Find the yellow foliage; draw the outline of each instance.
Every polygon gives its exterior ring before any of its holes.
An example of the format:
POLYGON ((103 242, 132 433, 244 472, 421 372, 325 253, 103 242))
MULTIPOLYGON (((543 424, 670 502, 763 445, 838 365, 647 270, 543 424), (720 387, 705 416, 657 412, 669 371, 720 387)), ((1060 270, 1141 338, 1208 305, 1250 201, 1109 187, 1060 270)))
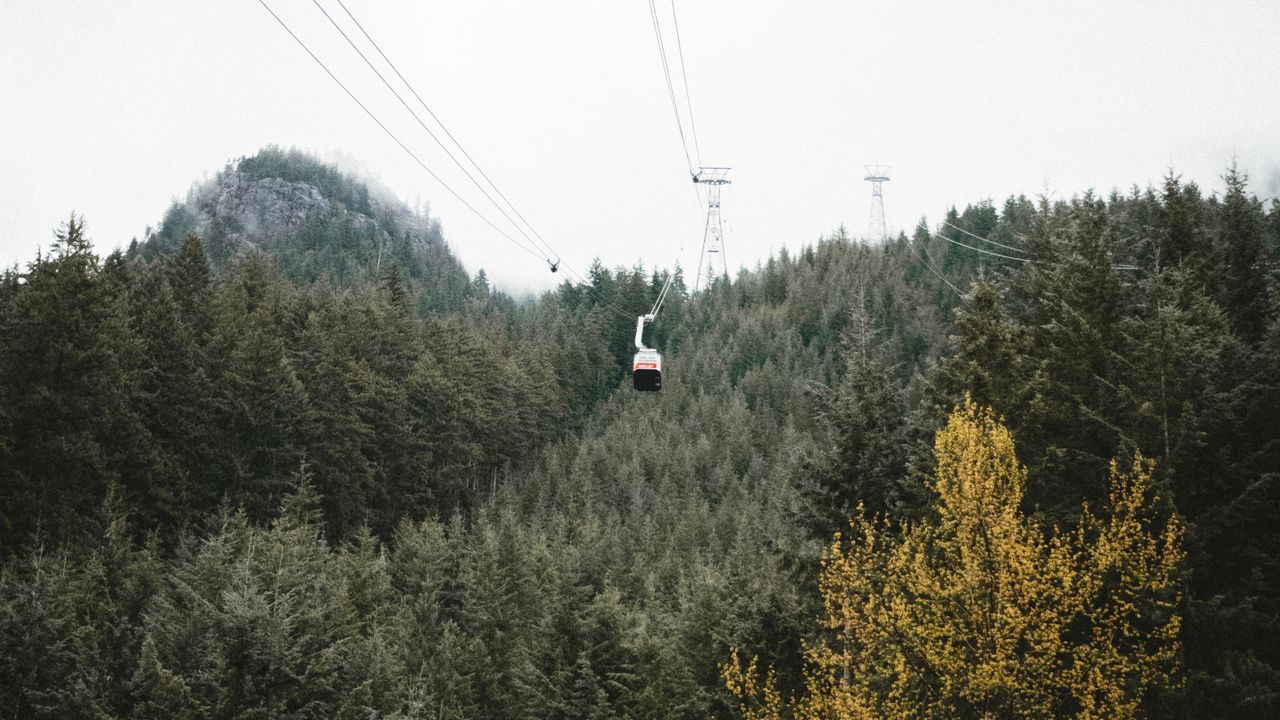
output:
POLYGON ((1150 462, 1138 455, 1129 471, 1111 463, 1108 512, 1100 519, 1085 508, 1077 530, 1047 535, 1020 511, 1027 474, 1016 458, 1012 437, 991 411, 965 399, 935 438, 937 500, 932 520, 902 527, 898 533, 858 512, 847 535, 837 533, 823 556, 819 585, 824 611, 820 621, 829 639, 806 649, 805 688, 799 697, 784 701, 776 688, 772 669, 760 685, 754 657, 744 668, 736 653, 721 669, 747 720, 896 718, 1017 717, 1135 718, 1151 688, 1175 686, 1179 653, 1178 572, 1183 559, 1181 525, 1174 518, 1155 528, 1150 462))
POLYGON ((731 661, 721 665, 721 674, 727 688, 740 700, 739 711, 746 720, 781 720, 784 704, 777 690, 775 672, 770 669, 762 686, 758 681, 757 659, 753 658, 744 668, 736 648, 731 651, 731 661))

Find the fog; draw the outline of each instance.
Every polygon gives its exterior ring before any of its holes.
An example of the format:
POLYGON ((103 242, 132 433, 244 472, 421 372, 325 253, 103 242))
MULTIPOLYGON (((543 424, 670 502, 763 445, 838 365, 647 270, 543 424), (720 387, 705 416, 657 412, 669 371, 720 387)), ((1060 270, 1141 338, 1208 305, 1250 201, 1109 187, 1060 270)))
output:
MULTIPOLYGON (((799 247, 843 224, 856 236, 866 233, 871 205, 863 164, 891 164, 884 202, 890 230, 909 229, 923 216, 939 219, 948 207, 1021 193, 1064 198, 1091 188, 1104 192, 1157 182, 1171 169, 1211 193, 1234 156, 1262 196, 1280 195, 1280 42, 1280 2, 1100 2, 869 3, 840 0, 782 3, 705 1, 676 3, 703 164, 734 167, 722 199, 730 265, 753 265, 781 247, 799 247)), ((170 201, 232 160, 272 143, 303 148, 377 179, 386 192, 429 208, 462 261, 508 291, 536 291, 564 278, 517 251, 441 188, 352 103, 255 0, 107 3, 80 0, 8 0, 0 6, 0 263, 27 263, 71 210, 82 213, 101 251, 120 246, 158 222, 170 201)), ((488 0, 431 4, 346 0, 347 5, 487 172, 569 265, 581 271, 597 255, 610 265, 696 263, 703 227, 669 104, 647 3, 568 0, 551 3, 488 0)), ((307 0, 267 0, 349 87, 446 182, 482 209, 483 200, 307 0)), ((674 62, 670 7, 660 1, 674 62)), ((341 18, 333 0, 322 5, 341 18)))

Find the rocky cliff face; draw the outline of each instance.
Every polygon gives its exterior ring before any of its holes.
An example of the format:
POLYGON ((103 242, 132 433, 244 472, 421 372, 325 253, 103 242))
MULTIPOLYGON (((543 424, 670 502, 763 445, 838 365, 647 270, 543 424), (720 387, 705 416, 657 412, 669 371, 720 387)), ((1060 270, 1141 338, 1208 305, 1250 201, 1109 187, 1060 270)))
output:
POLYGON ((343 286, 379 276, 394 264, 419 288, 422 307, 447 308, 460 304, 470 283, 467 273, 445 245, 437 220, 410 208, 390 194, 299 151, 271 147, 230 164, 213 179, 193 186, 184 201, 172 204, 158 230, 148 232, 145 242, 131 246, 129 256, 154 259, 177 250, 190 233, 201 237, 214 270, 228 267, 238 255, 255 250, 268 254, 286 277, 303 284, 323 279, 343 286))
MULTIPOLYGON (((284 240, 299 232, 309 219, 329 218, 342 220, 359 236, 381 235, 375 239, 384 242, 389 240, 387 231, 373 218, 328 199, 313 184, 272 177, 256 178, 230 168, 196 192, 195 202, 188 203, 195 212, 191 231, 206 237, 222 232, 226 243, 232 247, 241 246, 255 248, 266 242, 284 240)), ((430 222, 403 208, 377 208, 395 217, 398 225, 418 230, 420 237, 425 238, 431 234, 430 222)))
MULTIPOLYGON (((439 250, 443 244, 437 222, 409 208, 386 192, 370 191, 366 183, 297 151, 268 150, 228 166, 213 179, 192 187, 185 201, 172 205, 158 230, 149 233, 145 243, 131 251, 151 258, 174 250, 190 232, 203 237, 215 265, 221 265, 243 251, 255 248, 286 256, 300 251, 316 255, 328 250, 348 254, 360 247, 385 250, 389 244, 407 244, 406 250, 439 250)), ((288 264, 289 257, 277 258, 288 264)))
POLYGON ((316 212, 327 212, 331 205, 314 186, 305 183, 291 182, 277 178, 252 179, 233 171, 221 175, 213 185, 211 202, 199 208, 197 225, 205 229, 216 218, 239 230, 239 234, 251 242, 256 238, 286 234, 299 228, 307 217, 316 212))

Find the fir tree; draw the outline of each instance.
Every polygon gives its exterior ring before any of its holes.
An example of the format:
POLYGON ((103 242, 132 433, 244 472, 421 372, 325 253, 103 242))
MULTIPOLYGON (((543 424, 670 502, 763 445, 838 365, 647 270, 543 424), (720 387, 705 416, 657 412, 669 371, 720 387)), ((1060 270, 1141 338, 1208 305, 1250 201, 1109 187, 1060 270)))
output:
POLYGON ((1223 304, 1237 333, 1248 342, 1255 343, 1261 339, 1272 317, 1272 309, 1268 285, 1269 266, 1263 239, 1265 216, 1260 202, 1246 194, 1247 176, 1233 164, 1224 177, 1227 189, 1222 205, 1219 223, 1219 243, 1225 250, 1225 275, 1223 304))

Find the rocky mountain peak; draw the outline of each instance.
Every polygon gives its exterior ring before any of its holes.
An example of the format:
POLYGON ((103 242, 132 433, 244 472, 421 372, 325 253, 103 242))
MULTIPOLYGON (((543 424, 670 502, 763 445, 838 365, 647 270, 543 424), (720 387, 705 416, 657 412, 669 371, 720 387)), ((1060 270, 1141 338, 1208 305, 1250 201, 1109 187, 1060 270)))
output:
POLYGON ((214 268, 226 266, 238 255, 254 249, 268 253, 285 273, 298 282, 311 282, 323 276, 342 284, 376 273, 388 262, 397 264, 411 277, 466 274, 444 244, 438 222, 404 204, 390 193, 335 167, 301 151, 269 147, 255 155, 232 162, 212 179, 193 186, 185 200, 171 205, 157 231, 149 231, 145 242, 130 249, 130 255, 150 259, 174 252, 190 233, 201 237, 214 268))

